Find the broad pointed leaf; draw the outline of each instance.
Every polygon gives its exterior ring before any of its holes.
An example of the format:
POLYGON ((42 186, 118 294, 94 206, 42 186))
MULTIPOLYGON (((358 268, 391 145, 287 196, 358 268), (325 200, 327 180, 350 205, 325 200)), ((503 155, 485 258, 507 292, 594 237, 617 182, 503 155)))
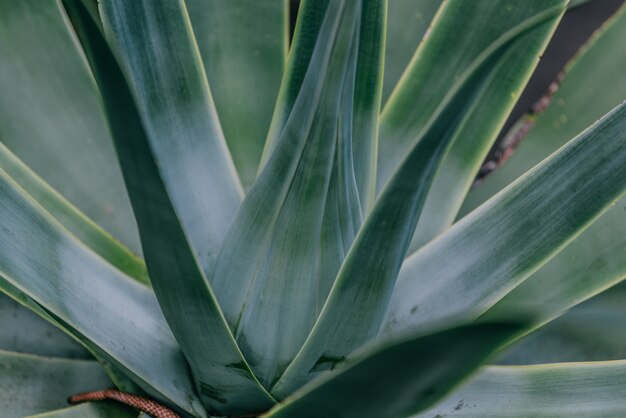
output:
POLYGON ((14 181, 53 217, 94 251, 121 271, 143 283, 148 283, 148 277, 145 265, 141 259, 121 244, 100 227, 88 218, 74 206, 48 185, 44 180, 39 177, 14 155, 10 150, 0 143, 0 169, 4 170, 14 181))
POLYGON ((26 0, 22 1, 0 0, 0 83, 2 90, 0 97, 0 140, 41 177, 89 217, 138 254, 141 250, 136 227, 100 102, 92 77, 66 26, 57 1, 26 0))
POLYGON ((485 203, 441 236, 406 260, 393 296, 383 336, 387 338, 410 331, 477 317, 485 312, 554 256, 604 212, 621 196, 626 188, 626 103, 619 106, 509 187, 485 203))
POLYGON ((282 398, 316 375, 331 367, 335 367, 354 351, 372 339, 378 331, 399 271, 407 251, 419 213, 437 169, 441 156, 454 138, 450 133, 467 121, 469 103, 482 94, 494 74, 493 63, 498 61, 507 44, 521 32, 537 23, 531 19, 494 44, 476 59, 454 86, 423 132, 423 136, 417 139, 381 194, 348 253, 321 314, 310 335, 298 355, 271 391, 278 397, 282 398))
POLYGON ((185 0, 198 44, 221 124, 229 148, 243 185, 247 188, 251 185, 256 176, 285 65, 289 41, 288 0, 228 0, 185 0))
POLYGON ((429 418, 436 416, 473 418, 515 418, 538 417, 544 418, 573 417, 616 417, 626 415, 626 405, 623 401, 626 382, 626 361, 621 361, 608 362, 555 364, 519 367, 492 366, 487 369, 484 373, 448 398, 445 402, 415 417, 429 418))
POLYGON ((152 284, 164 314, 190 364, 198 392, 207 408, 214 414, 240 414, 268 409, 274 402, 255 379, 230 332, 200 264, 209 269, 213 249, 219 242, 219 229, 226 227, 230 213, 239 198, 230 184, 232 172, 220 164, 221 139, 215 129, 206 131, 211 125, 210 100, 184 9, 179 2, 126 2, 106 1, 102 6, 106 19, 127 57, 139 98, 137 102, 115 57, 109 48, 87 3, 77 0, 66 0, 64 4, 92 67, 102 95, 139 228, 152 284))
POLYGON ((381 45, 383 27, 384 3, 378 0, 365 1, 305 2, 300 13, 299 30, 275 116, 275 123, 280 123, 284 110, 289 112, 263 169, 244 201, 227 236, 215 271, 216 293, 239 343, 261 381, 269 387, 277 379, 297 353, 312 327, 328 293, 344 255, 360 225, 363 211, 358 179, 371 174, 371 165, 365 170, 360 169, 366 161, 364 148, 373 146, 379 97, 381 45), (309 28, 318 21, 306 19, 317 13, 323 23, 312 38, 309 28), (293 61, 308 47, 311 54, 304 68, 301 61, 293 61))
POLYGON ((195 397, 187 364, 164 320, 154 296, 150 290, 125 276, 86 247, 52 218, 0 170, 0 266, 2 277, 12 288, 8 289, 0 282, 3 291, 9 291, 13 297, 21 298, 16 292, 23 292, 39 310, 94 350, 98 350, 97 354, 128 374, 136 383, 153 396, 175 404, 182 409, 202 415, 202 409, 195 397))
POLYGON ((381 117, 378 181, 378 190, 381 190, 414 141, 421 133, 450 88, 472 62, 495 42, 507 37, 520 26, 527 26, 525 31, 518 31, 502 51, 499 59, 491 64, 495 73, 482 94, 467 102, 469 116, 466 121, 448 135, 455 137, 449 149, 440 158, 442 162, 426 200, 411 246, 413 251, 439 234, 451 225, 473 180, 498 133, 507 118, 553 32, 567 4, 565 0, 534 0, 521 3, 515 0, 497 1, 486 0, 474 1, 453 0, 444 3, 435 20, 427 38, 420 46, 392 96, 386 104, 381 117))
POLYGON ((112 385, 98 363, 94 361, 62 359, 15 353, 0 350, 0 408, 3 418, 18 418, 67 406, 66 401, 69 396, 77 393, 107 388, 112 385))
MULTIPOLYGON (((626 54, 619 46, 626 35, 626 8, 622 8, 615 18, 608 22, 603 30, 594 36, 585 50, 568 66, 562 86, 554 96, 550 107, 536 118, 528 117, 523 119, 514 130, 511 136, 522 126, 535 125, 507 163, 487 177, 485 181, 467 197, 465 212, 505 186, 544 157, 564 144, 564 138, 580 131, 600 117, 603 113, 626 98, 626 78, 621 70, 626 63, 626 54), (599 90, 597 86, 603 85, 607 80, 611 80, 611 88, 599 90)), ((626 198, 622 198, 558 255, 493 307, 492 312, 485 314, 492 317, 533 316, 539 323, 548 320, 626 277, 626 258, 623 253, 626 246, 626 198)), ((601 175, 597 172, 590 174, 595 177, 601 175)))
POLYGON ((519 330, 518 326, 510 324, 481 324, 457 328, 417 337, 372 350, 359 361, 337 373, 313 382, 297 392, 263 417, 272 418, 315 418, 319 417, 350 418, 354 417, 367 418, 403 418, 432 406, 480 366, 495 349, 519 330))

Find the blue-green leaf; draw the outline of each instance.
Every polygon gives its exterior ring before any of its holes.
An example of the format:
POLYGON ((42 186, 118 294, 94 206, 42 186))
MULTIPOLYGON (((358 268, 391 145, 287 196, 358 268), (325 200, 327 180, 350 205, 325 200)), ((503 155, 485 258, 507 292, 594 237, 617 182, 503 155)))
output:
POLYGON ((565 9, 567 0, 534 0, 522 2, 515 0, 496 1, 484 0, 475 1, 451 0, 443 4, 434 21, 428 36, 416 52, 410 64, 386 105, 381 116, 378 186, 380 192, 412 144, 421 133, 451 87, 473 61, 494 43, 508 37, 508 44, 502 48, 500 57, 491 64, 495 73, 482 93, 466 103, 468 118, 448 134, 453 140, 448 150, 440 157, 442 161, 427 197, 410 248, 415 250, 445 230, 453 221, 472 182, 493 142, 512 109, 565 9), (511 38, 510 33, 520 26, 526 28, 511 38))
POLYGON ((97 92, 91 75, 65 23, 57 1, 25 0, 0 0, 0 83, 2 90, 0 97, 0 141, 56 190, 80 210, 136 253, 141 251, 135 222, 97 92))
POLYGON ((273 145, 269 144, 269 156, 262 171, 246 197, 227 236, 215 272, 215 291, 241 347, 261 381, 268 387, 277 379, 297 353, 312 327, 328 293, 344 255, 361 223, 363 209, 359 186, 362 175, 371 177, 377 112, 380 94, 380 67, 384 10, 384 2, 378 0, 325 2, 308 1, 303 4, 294 47, 275 116, 274 128, 279 134, 273 145), (307 60, 295 61, 303 51, 311 53, 307 60), (311 25, 322 24, 311 37, 311 25), (310 16, 317 16, 318 20, 306 20, 310 16))
POLYGON ((371 350, 360 360, 337 373, 313 382, 294 394, 263 417, 272 418, 313 418, 322 417, 345 418, 403 418, 432 406, 471 373, 475 371, 502 343, 519 331, 519 326, 511 324, 479 324, 456 328, 416 337, 390 345, 371 350))
POLYGON ((384 334, 387 338, 419 329, 429 328, 438 324, 467 320, 481 315, 554 256, 604 212, 621 196, 626 188, 626 104, 622 104, 608 114, 546 160, 467 216, 438 238, 417 252, 406 261, 392 299, 384 334))
POLYGON ((118 47, 124 49, 134 76, 135 89, 139 92, 137 102, 115 57, 108 46, 88 5, 80 0, 66 0, 64 4, 88 58, 101 92, 139 228, 151 281, 164 314, 190 364, 198 393, 211 413, 230 414, 251 413, 269 408, 274 402, 256 380, 233 339, 201 266, 208 269, 213 255, 210 249, 218 244, 219 229, 225 228, 232 213, 224 213, 240 199, 229 185, 233 172, 219 164, 221 138, 212 136, 218 132, 202 130, 211 126, 210 99, 184 9, 179 2, 124 2, 108 1, 102 4, 107 23, 118 38, 118 47))

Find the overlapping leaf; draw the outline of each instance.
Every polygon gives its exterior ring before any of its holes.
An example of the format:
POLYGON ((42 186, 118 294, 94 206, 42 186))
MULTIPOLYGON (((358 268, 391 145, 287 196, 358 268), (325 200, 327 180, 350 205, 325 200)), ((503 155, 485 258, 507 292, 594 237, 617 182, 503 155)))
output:
POLYGON ((447 232, 409 258, 405 264, 393 296, 384 334, 387 337, 452 321, 473 319, 482 314, 554 256, 604 212, 621 196, 626 188, 626 105, 623 103, 539 165, 455 225, 447 232))
POLYGON ((101 91, 126 182, 137 219, 152 284, 162 309, 191 366, 198 392, 207 408, 213 413, 236 414, 267 409, 274 402, 255 379, 229 331, 202 267, 209 270, 222 230, 226 228, 239 199, 235 181, 218 128, 205 79, 184 9, 180 2, 126 2, 108 1, 101 4, 107 29, 126 58, 126 63, 133 71, 134 95, 115 57, 105 41, 90 3, 68 0, 64 4, 88 58, 101 91))
POLYGON ((366 355, 359 361, 327 379, 323 378, 308 385, 263 417, 270 418, 315 418, 320 417, 347 418, 351 417, 374 418, 383 416, 387 418, 402 418, 430 407, 444 396, 463 379, 480 366, 491 353, 520 329, 516 324, 481 324, 457 328, 417 337, 375 350, 366 355))
MULTIPOLYGON (((626 34, 626 9, 623 8, 590 42, 587 47, 566 70, 566 75, 561 87, 552 99, 553 103, 546 111, 537 117, 525 117, 518 125, 535 124, 512 157, 505 165, 487 177, 485 181, 469 195, 465 205, 465 212, 507 185, 519 175, 550 153, 563 145, 567 136, 575 134, 596 120, 605 112, 626 98, 626 78, 621 70, 626 63, 626 55, 618 46, 626 34), (609 89, 598 89, 606 80, 614 80, 609 89)), ((562 313, 567 309, 614 284, 626 276, 626 258, 623 251, 626 246, 626 200, 622 198, 558 255, 496 305, 486 316, 490 317, 531 316, 542 322, 562 313)), ((516 126, 510 135, 515 136, 516 126)))
POLYGON ((362 179, 371 178, 380 82, 379 73, 384 10, 383 3, 377 0, 365 1, 305 2, 299 18, 297 34, 274 119, 273 132, 277 137, 267 147, 268 157, 264 167, 243 203, 228 234, 215 271, 216 293, 239 343, 261 381, 269 386, 279 377, 304 342, 321 308, 341 262, 360 224, 363 211, 359 184, 367 184, 362 179))
POLYGON ((450 1, 444 3, 434 22, 427 38, 420 46, 394 92, 385 106, 381 118, 378 187, 381 190, 414 141, 421 133, 451 87, 472 62, 493 43, 515 31, 518 26, 527 26, 525 31, 519 31, 503 50, 498 60, 492 63, 495 74, 482 94, 467 104, 469 114, 465 122, 448 135, 455 137, 447 153, 441 156, 442 162, 427 198, 410 248, 415 250, 442 232, 452 223, 477 171, 520 94, 565 9, 567 2, 562 0, 504 1, 479 0, 474 2, 450 1))
POLYGON ((281 399, 318 374, 336 366, 354 351, 373 338, 377 333, 388 304, 398 272, 406 254, 419 214, 444 152, 455 138, 455 130, 466 123, 475 100, 483 94, 498 67, 494 65, 506 51, 506 46, 521 33, 553 14, 553 10, 545 15, 537 15, 518 26, 489 46, 470 66, 453 87, 424 130, 421 137, 417 138, 402 162, 384 189, 350 249, 322 312, 305 344, 298 355, 271 391, 281 399))
POLYGON ((0 98, 0 141, 74 205, 136 253, 141 251, 136 227, 111 140, 93 80, 75 43, 67 29, 57 3, 53 1, 26 0, 22 1, 2 0, 0 5, 0 76, 2 91, 0 98))
POLYGON ((106 260, 121 271, 143 283, 149 283, 145 265, 141 259, 121 244, 100 227, 88 218, 47 184, 44 180, 39 177, 14 155, 10 150, 0 143, 0 168, 40 205, 52 216, 84 243, 106 260))
POLYGON ((57 323, 84 343, 101 358, 123 371, 152 396, 202 416, 202 408, 195 397, 187 364, 164 320, 153 294, 148 289, 123 275, 86 247, 54 220, 0 170, 0 224, 3 232, 0 236, 0 288, 18 299, 26 298, 25 303, 33 303, 35 311, 57 323))

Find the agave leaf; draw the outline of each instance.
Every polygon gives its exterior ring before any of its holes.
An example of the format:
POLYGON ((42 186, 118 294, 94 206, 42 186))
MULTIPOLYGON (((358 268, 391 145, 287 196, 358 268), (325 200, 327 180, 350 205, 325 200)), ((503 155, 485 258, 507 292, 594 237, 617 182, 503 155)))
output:
POLYGON ((112 402, 98 402, 94 403, 87 403, 79 405, 48 412, 30 416, 25 418, 138 418, 138 413, 131 408, 112 402))
POLYGON ((136 227, 113 146, 106 124, 93 79, 65 24, 57 3, 53 1, 26 0, 22 1, 0 0, 0 79, 2 93, 0 97, 0 140, 23 161, 62 195, 90 218, 138 254, 141 250, 136 227))
POLYGON ((381 118, 379 164, 377 187, 381 190, 415 139, 419 136, 453 84, 473 61, 495 42, 504 37, 514 28, 539 15, 544 15, 544 19, 536 21, 535 25, 517 33, 504 49, 498 61, 493 63, 496 73, 483 93, 467 104, 471 108, 466 121, 449 134, 455 138, 452 145, 441 158, 442 162, 427 198, 412 241, 411 250, 415 250, 442 232, 452 223, 473 180, 498 133, 510 113, 566 7, 567 0, 534 0, 521 3, 515 0, 497 1, 481 0, 472 2, 450 1, 445 3, 435 19, 428 37, 420 46, 394 92, 385 106, 381 118))
POLYGON ((388 8, 383 85, 382 102, 385 103, 408 66, 415 51, 427 32, 433 19, 443 0, 423 0, 417 2, 413 0, 393 0, 388 3, 388 8))
MULTIPOLYGON (((206 273, 210 271, 231 219, 241 202, 241 192, 238 178, 226 147, 185 7, 183 2, 164 2, 107 0, 99 3, 106 36, 120 53, 121 62, 128 70, 128 76, 147 135, 147 148, 157 164, 159 180, 164 186, 172 206, 180 219, 180 223, 192 246, 196 257, 206 273)), ((137 218, 137 190, 128 190, 137 218)), ((142 244, 145 248, 150 232, 140 227, 142 244)), ((126 183, 132 175, 121 161, 126 183)), ((121 147, 116 145, 119 154, 121 147)))
POLYGON ((272 418, 312 418, 321 417, 346 418, 350 417, 373 418, 383 416, 387 418, 402 418, 430 407, 443 397, 483 363, 490 353, 519 330, 519 326, 510 324, 480 324, 456 328, 413 338, 371 351, 360 360, 340 372, 313 382, 294 394, 263 417, 272 418))
POLYGON ((112 237, 105 231, 88 218, 74 206, 53 189, 42 179, 14 155, 10 150, 0 143, 0 168, 6 172, 19 186, 43 207, 59 222, 94 251, 124 273, 145 284, 149 281, 145 265, 141 259, 112 237))
POLYGON ((33 308, 58 323, 92 350, 98 350, 97 354, 128 374, 135 382, 154 397, 176 404, 182 409, 202 416, 202 409, 195 397, 187 364, 164 320, 154 296, 150 290, 125 276, 86 247, 56 221, 0 170, 0 222, 2 233, 0 237, 0 272, 12 289, 2 285, 2 290, 21 300, 18 291, 22 292, 36 304, 33 308))
MULTIPOLYGON (((191 132, 181 131, 178 137, 160 136, 175 134, 167 128, 156 136, 154 128, 168 120, 189 117, 177 113, 193 107, 193 103, 186 104, 188 89, 179 97, 181 108, 170 109, 174 114, 164 113, 160 121, 144 122, 126 79, 86 3, 79 0, 67 0, 64 4, 90 62, 101 91, 133 206, 136 213, 148 268, 159 303, 191 366, 198 392, 209 409, 221 414, 236 414, 269 408, 274 402, 255 379, 230 332, 192 246, 192 235, 198 237, 203 233, 211 234, 206 223, 208 217, 214 223, 220 216, 220 211, 209 209, 198 218, 188 217, 192 212, 206 207, 195 203, 209 204, 217 197, 216 190, 197 190, 196 199, 184 200, 192 190, 180 191, 190 186, 197 187, 210 182, 220 188, 219 183, 224 181, 224 187, 228 188, 228 179, 217 174, 190 178, 208 169, 224 168, 216 165, 195 170, 195 164, 211 164, 209 160, 220 157, 215 154, 208 155, 209 161, 197 155, 203 148, 194 151, 194 142, 211 143, 210 138, 183 136, 191 132), (182 156, 177 153, 157 159, 154 152, 163 153, 174 142, 186 150, 182 156), (177 211, 175 202, 189 208, 184 213, 177 211), (190 159, 186 168, 178 165, 190 159), (195 222, 185 224, 184 219, 195 222)), ((143 42, 149 42, 131 59, 146 58, 145 54, 155 54, 157 50, 175 54, 178 63, 187 63, 192 66, 190 82, 198 81, 199 57, 193 58, 193 42, 182 3, 148 2, 107 2, 101 4, 112 30, 133 30, 132 35, 118 35, 126 41, 119 45, 129 53, 143 42), (164 23, 158 27, 153 26, 155 21, 164 23)), ((149 68, 163 68, 160 87, 171 88, 176 81, 185 82, 176 72, 184 69, 169 65, 160 52, 155 57, 149 68)), ((137 90, 143 90, 143 106, 148 93, 162 94, 152 83, 157 81, 146 76, 147 62, 140 60, 130 62, 136 73, 137 90)), ((225 201, 219 201, 220 209, 229 208, 228 196, 225 201)), ((208 105, 209 101, 201 101, 201 105, 208 105)), ((169 109, 171 103, 161 110, 169 109)))
MULTIPOLYGON (((354 178, 362 208, 370 209, 374 197, 375 155, 377 144, 378 116, 380 105, 380 87, 384 50, 382 45, 386 12, 386 6, 384 12, 369 12, 360 23, 358 48, 356 60, 358 69, 355 81, 355 94, 352 112, 352 163, 354 167, 354 178)), ((267 140, 265 144, 261 168, 266 163, 274 150, 292 114, 298 97, 302 95, 303 82, 313 66, 311 62, 320 34, 320 30, 329 5, 329 0, 303 0, 300 6, 288 61, 267 140)), ((381 1, 367 0, 359 0, 367 6, 379 11, 381 1)))
POLYGON ((388 338, 403 333, 459 320, 466 321, 481 315, 554 256, 604 212, 622 195, 626 186, 626 104, 622 104, 506 189, 485 203, 438 238, 407 259, 394 292, 383 335, 388 338))
MULTIPOLYGON (((552 105, 535 119, 526 116, 518 125, 522 125, 535 122, 535 125, 507 163, 487 177, 484 182, 469 195, 465 205, 467 210, 502 188, 534 164, 565 143, 563 138, 578 132, 626 97, 626 77, 620 69, 626 64, 626 54, 618 47, 626 35, 626 8, 622 8, 620 12, 594 37, 580 55, 568 66, 562 86, 554 96, 552 105), (605 80, 612 80, 611 88, 598 91, 596 86, 601 86, 605 80)), ((495 305, 487 317, 506 317, 531 314, 539 323, 550 319, 576 304, 607 288, 626 277, 626 258, 623 253, 626 246, 626 198, 622 198, 558 255, 517 288, 495 305)))
POLYGON ((80 359, 90 359, 91 357, 84 348, 58 329, 43 320, 7 296, 0 293, 0 350, 54 357, 80 359))
POLYGON ((297 37, 275 117, 276 124, 283 116, 282 111, 288 108, 290 113, 263 169, 244 201, 225 240, 215 272, 215 291, 240 345, 263 384, 270 386, 293 358, 306 338, 324 301, 348 246, 360 224, 363 211, 358 187, 360 152, 366 144, 358 141, 373 142, 376 126, 380 81, 379 74, 385 3, 378 0, 326 2, 307 1, 302 6, 297 37), (307 20, 309 16, 316 16, 323 21, 312 38, 309 26, 320 22, 307 20), (305 69, 297 59, 308 47, 311 56, 305 69), (360 123, 368 114, 372 117, 368 123, 360 123), (294 99, 292 89, 299 91, 294 99))
POLYGON ((221 124, 229 148, 243 185, 247 188, 251 185, 256 175, 285 65, 289 41, 288 0, 266 0, 262 1, 248 0, 185 0, 187 6, 221 124))
POLYGON ((43 357, 0 350, 0 408, 3 418, 20 418, 24 416, 39 413, 66 406, 67 397, 76 393, 106 388, 111 386, 111 382, 97 362, 73 359, 64 359, 43 357))
POLYGON ((413 418, 440 416, 450 417, 477 418, 569 417, 616 417, 626 415, 626 405, 623 401, 626 382, 626 361, 606 361, 608 362, 553 364, 530 366, 492 366, 466 386, 455 393, 444 402, 413 418))
POLYGON ((532 364, 562 362, 615 360, 626 359, 626 327, 624 323, 626 316, 626 286, 620 284, 571 309, 563 315, 529 335, 511 347, 497 363, 502 364, 532 364))
POLYGON ((383 317, 401 265, 407 252, 416 221, 436 171, 441 156, 454 138, 455 128, 465 123, 475 97, 483 94, 497 68, 493 63, 498 62, 507 44, 519 34, 551 15, 540 14, 519 25, 484 51, 472 64, 454 86, 423 132, 423 136, 418 138, 379 197, 373 209, 357 236, 343 264, 327 301, 311 333, 298 355, 272 390, 277 397, 282 398, 311 378, 342 361, 353 351, 373 338, 377 333, 383 317))

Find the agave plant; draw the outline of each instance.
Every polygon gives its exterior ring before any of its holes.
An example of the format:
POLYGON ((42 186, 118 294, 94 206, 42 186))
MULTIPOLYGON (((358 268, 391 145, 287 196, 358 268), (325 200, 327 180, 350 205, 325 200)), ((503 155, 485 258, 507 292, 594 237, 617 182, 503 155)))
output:
MULTIPOLYGON (((290 45, 287 1, 205 0, 0 0, 0 290, 66 334, 60 334, 7 299, 0 301, 0 405, 3 417, 137 417, 124 403, 156 417, 260 416, 268 418, 458 416, 620 416, 626 414, 622 397, 626 376, 620 341, 590 341, 590 335, 619 335, 594 323, 565 345, 571 350, 601 343, 612 362, 488 367, 466 386, 455 388, 505 347, 564 314, 544 330, 552 338, 563 338, 562 328, 594 305, 620 325, 619 287, 566 314, 571 308, 620 282, 626 274, 626 227, 623 195, 626 190, 626 104, 625 52, 626 16, 620 10, 569 67, 559 92, 555 83, 536 108, 509 131, 499 157, 482 169, 502 166, 471 190, 474 180, 568 5, 567 0, 390 0, 303 0, 290 45), (504 162, 523 137, 527 136, 506 166, 504 162)), ((547 361, 606 359, 589 354, 556 352, 539 341, 526 340, 503 361, 533 363, 553 353, 547 361)))

